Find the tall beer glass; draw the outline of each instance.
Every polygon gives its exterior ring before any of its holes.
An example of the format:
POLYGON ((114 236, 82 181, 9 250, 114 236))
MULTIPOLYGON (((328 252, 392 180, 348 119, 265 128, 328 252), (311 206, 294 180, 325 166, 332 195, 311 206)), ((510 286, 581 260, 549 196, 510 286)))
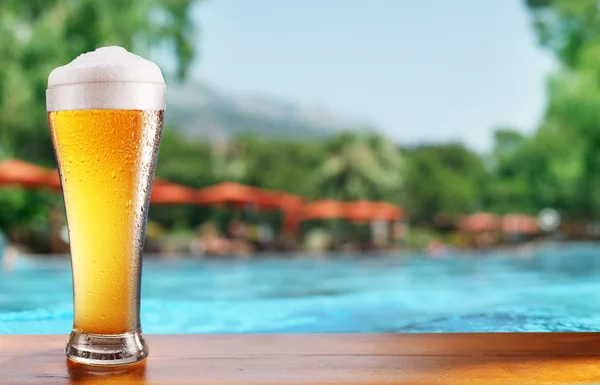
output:
POLYGON ((71 360, 90 365, 119 365, 135 363, 147 357, 148 349, 143 337, 140 324, 140 290, 142 255, 149 200, 162 130, 166 88, 160 69, 153 63, 134 55, 119 47, 107 47, 81 56, 65 66, 57 68, 50 74, 47 92, 47 114, 60 174, 66 208, 71 250, 74 300, 74 324, 65 353, 71 360))

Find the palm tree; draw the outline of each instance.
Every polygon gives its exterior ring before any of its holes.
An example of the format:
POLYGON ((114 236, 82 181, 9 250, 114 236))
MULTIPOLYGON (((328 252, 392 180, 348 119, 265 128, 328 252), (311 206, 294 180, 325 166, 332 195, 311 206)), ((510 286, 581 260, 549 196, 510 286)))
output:
POLYGON ((398 201, 402 190, 404 178, 405 161, 403 156, 394 144, 378 134, 343 133, 332 139, 328 146, 328 156, 312 177, 312 181, 315 188, 315 195, 342 200, 352 200, 365 199, 398 201))

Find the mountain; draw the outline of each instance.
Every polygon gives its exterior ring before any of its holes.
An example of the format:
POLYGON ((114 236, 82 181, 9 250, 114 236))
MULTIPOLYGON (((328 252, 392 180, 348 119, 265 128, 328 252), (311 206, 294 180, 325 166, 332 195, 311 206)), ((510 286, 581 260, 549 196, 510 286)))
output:
POLYGON ((211 140, 228 138, 241 133, 274 138, 324 138, 342 129, 359 130, 370 128, 368 124, 340 117, 325 108, 316 106, 307 106, 258 95, 231 95, 220 91, 199 80, 189 80, 184 83, 173 81, 168 82, 168 105, 166 115, 166 124, 173 126, 189 137, 201 137, 211 140))

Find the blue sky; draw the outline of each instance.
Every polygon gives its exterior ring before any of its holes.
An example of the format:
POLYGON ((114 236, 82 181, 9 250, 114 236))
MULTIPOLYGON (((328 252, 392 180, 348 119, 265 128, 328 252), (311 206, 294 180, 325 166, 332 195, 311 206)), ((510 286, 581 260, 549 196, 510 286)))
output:
POLYGON ((522 0, 267 0, 207 0, 194 10, 194 18, 201 23, 201 35, 198 41, 201 58, 193 67, 193 75, 229 93, 262 94, 310 105, 323 105, 340 115, 371 122, 392 138, 407 144, 459 140, 478 150, 490 149, 494 126, 513 126, 524 132, 533 132, 544 111, 546 75, 556 66, 550 55, 538 47, 522 0))

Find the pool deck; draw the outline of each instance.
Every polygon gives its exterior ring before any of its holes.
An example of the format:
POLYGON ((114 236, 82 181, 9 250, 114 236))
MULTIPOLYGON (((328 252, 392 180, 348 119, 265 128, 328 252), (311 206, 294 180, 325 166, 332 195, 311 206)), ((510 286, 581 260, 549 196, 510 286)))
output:
POLYGON ((200 384, 204 385, 221 384, 431 384, 600 384, 600 333, 475 333, 471 334, 389 334, 257 335, 149 335, 150 357, 145 363, 117 373, 91 371, 81 366, 67 362, 64 355, 65 335, 0 335, 0 385, 23 384, 200 384))

